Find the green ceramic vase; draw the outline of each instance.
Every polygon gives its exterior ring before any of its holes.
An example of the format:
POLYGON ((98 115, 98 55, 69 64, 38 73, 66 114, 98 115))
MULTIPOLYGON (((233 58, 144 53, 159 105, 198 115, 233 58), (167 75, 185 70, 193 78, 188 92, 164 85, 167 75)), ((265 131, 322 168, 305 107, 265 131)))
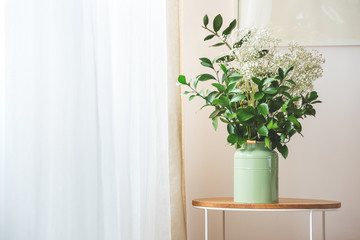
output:
POLYGON ((255 143, 246 143, 238 150, 236 152, 234 156, 234 202, 247 203, 274 203, 278 202, 278 156, 276 152, 267 148, 264 142, 257 142, 255 143))

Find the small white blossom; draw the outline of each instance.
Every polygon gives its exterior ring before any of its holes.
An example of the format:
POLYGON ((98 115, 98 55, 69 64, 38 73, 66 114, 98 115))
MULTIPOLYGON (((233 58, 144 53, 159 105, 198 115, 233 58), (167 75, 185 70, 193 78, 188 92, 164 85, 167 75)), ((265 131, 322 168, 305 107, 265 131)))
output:
POLYGON ((248 28, 247 29, 234 30, 231 35, 223 38, 228 40, 233 48, 230 53, 236 56, 236 60, 226 64, 230 66, 243 76, 241 84, 245 91, 251 91, 256 89, 251 79, 253 76, 261 79, 267 77, 273 77, 278 74, 278 69, 281 68, 284 70, 293 65, 294 69, 288 74, 287 78, 292 79, 297 85, 288 84, 291 93, 298 94, 305 94, 313 90, 313 81, 322 76, 322 69, 321 64, 325 62, 321 54, 316 51, 309 51, 293 42, 289 43, 288 48, 288 52, 281 52, 277 49, 280 40, 276 38, 271 37, 269 29, 248 28))

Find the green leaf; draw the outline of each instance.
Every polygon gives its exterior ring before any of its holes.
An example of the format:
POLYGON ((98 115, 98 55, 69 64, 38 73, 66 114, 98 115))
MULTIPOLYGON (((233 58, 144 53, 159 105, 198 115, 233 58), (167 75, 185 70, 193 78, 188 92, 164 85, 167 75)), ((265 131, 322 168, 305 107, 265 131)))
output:
POLYGON ((291 100, 290 98, 289 100, 288 100, 282 105, 281 110, 282 112, 286 112, 286 109, 288 105, 291 100))
POLYGON ((259 58, 261 58, 267 55, 269 51, 269 50, 264 49, 260 51, 259 54, 259 58))
POLYGON ((200 109, 200 110, 208 106, 212 106, 210 104, 207 104, 203 105, 200 109))
POLYGON ((268 129, 263 125, 261 126, 257 129, 257 132, 262 136, 268 136, 268 129))
POLYGON ((304 109, 293 109, 293 112, 297 115, 303 115, 304 114, 306 110, 304 109))
POLYGON ((308 115, 315 116, 316 114, 316 110, 312 108, 307 108, 305 114, 308 115))
POLYGON ((254 117, 254 114, 251 113, 245 109, 240 109, 237 111, 237 115, 240 122, 244 122, 254 117))
POLYGON ((221 15, 219 14, 214 18, 213 23, 213 30, 216 32, 218 32, 222 25, 223 21, 223 19, 221 15))
POLYGON ((208 35, 204 38, 204 42, 205 41, 212 39, 215 35, 211 34, 209 35, 208 35))
POLYGON ((269 137, 265 137, 265 145, 269 148, 267 149, 271 149, 270 146, 270 138, 269 137))
POLYGON ((318 95, 316 91, 312 91, 309 96, 308 100, 311 101, 316 100, 318 97, 318 95))
POLYGON ((258 126, 266 123, 266 120, 264 116, 257 114, 256 116, 255 114, 254 120, 253 120, 250 122, 249 123, 253 125, 257 125, 258 126))
POLYGON ((236 73, 233 73, 229 75, 229 80, 230 78, 229 85, 233 83, 236 83, 243 78, 240 74, 236 73))
POLYGON ((264 93, 271 94, 275 94, 277 91, 278 90, 274 87, 271 86, 267 88, 264 90, 264 93))
POLYGON ((269 123, 267 125, 267 129, 270 130, 272 129, 273 125, 273 119, 271 119, 269 123))
POLYGON ((284 133, 283 132, 280 136, 281 142, 285 142, 286 138, 287 135, 284 133))
POLYGON ((239 145, 240 146, 244 144, 247 140, 246 138, 239 138, 237 142, 239 145))
POLYGON ((261 103, 261 104, 257 106, 257 108, 258 112, 264 116, 265 117, 268 115, 269 111, 268 105, 265 103, 261 103))
POLYGON ((256 92, 254 96, 255 101, 256 100, 259 100, 263 98, 264 97, 264 93, 260 92, 256 92))
POLYGON ((236 27, 236 20, 233 20, 229 25, 222 33, 222 35, 227 35, 231 34, 232 30, 236 27))
POLYGON ((236 114, 234 113, 230 113, 232 114, 228 114, 224 115, 225 118, 232 119, 236 117, 236 114))
POLYGON ((221 111, 217 109, 216 110, 212 112, 209 116, 209 118, 213 119, 213 118, 217 117, 220 113, 221 111))
POLYGON ((200 64, 206 67, 208 67, 214 69, 213 65, 211 64, 209 64, 205 62, 201 62, 200 64))
POLYGON ((245 99, 246 97, 246 96, 242 94, 238 94, 238 95, 233 96, 230 102, 231 102, 231 103, 240 101, 245 99))
POLYGON ((227 69, 225 65, 221 64, 220 63, 220 67, 225 74, 227 75, 228 70, 227 69))
POLYGON ((219 42, 221 43, 216 43, 216 44, 209 46, 212 47, 216 47, 224 45, 226 43, 219 42))
POLYGON ((229 92, 230 91, 234 89, 236 84, 236 82, 234 82, 230 83, 228 81, 224 81, 229 83, 227 86, 229 92))
POLYGON ((269 83, 274 82, 272 81, 276 81, 276 79, 274 78, 269 78, 265 79, 265 81, 263 83, 264 86, 269 83))
POLYGON ((282 105, 281 110, 282 112, 286 112, 287 107, 290 102, 295 102, 299 100, 301 98, 298 96, 296 96, 288 100, 282 105))
POLYGON ((226 105, 225 101, 224 101, 221 99, 215 99, 212 101, 212 105, 217 105, 217 104, 225 106, 226 105))
POLYGON ((283 80, 285 77, 284 72, 282 68, 279 68, 278 71, 279 75, 281 79, 279 80, 283 80))
POLYGON ((228 92, 231 93, 241 93, 242 91, 240 89, 236 88, 233 89, 228 92))
POLYGON ((282 92, 283 95, 289 98, 291 98, 291 95, 287 92, 282 92))
POLYGON ((253 77, 252 80, 254 83, 260 86, 262 86, 262 81, 259 79, 255 77, 253 77))
MULTIPOLYGON (((288 122, 287 121, 285 125, 286 131, 290 132, 289 131, 295 128, 294 127, 294 126, 288 122)), ((287 136, 287 135, 288 134, 284 135, 287 136)))
POLYGON ((229 134, 235 134, 235 128, 230 124, 227 125, 227 130, 229 134))
POLYGON ((287 118, 290 122, 295 123, 293 124, 299 128, 302 126, 300 124, 296 117, 292 116, 288 116, 287 118))
POLYGON ((189 97, 189 101, 192 101, 195 97, 197 95, 192 95, 189 97))
POLYGON ((215 77, 210 74, 202 74, 198 76, 197 77, 194 82, 193 85, 196 88, 199 81, 205 81, 213 79, 216 80, 215 77))
POLYGON ((230 62, 234 60, 235 58, 234 56, 230 55, 227 55, 223 56, 218 58, 217 57, 215 61, 218 63, 225 62, 230 62))
POLYGON ((198 95, 202 96, 203 98, 205 96, 204 89, 201 89, 198 95))
POLYGON ((285 75, 284 73, 285 77, 286 77, 288 73, 294 69, 294 66, 292 66, 288 67, 285 71, 285 75))
POLYGON ((212 124, 215 131, 217 130, 218 124, 218 118, 217 117, 212 119, 212 124))
POLYGON ((216 80, 216 79, 213 75, 209 74, 202 74, 197 77, 199 81, 205 81, 213 79, 216 80))
POLYGON ((281 86, 278 88, 278 92, 281 93, 285 91, 290 89, 290 87, 286 86, 281 86))
POLYGON ((281 109, 282 105, 283 105, 284 101, 282 97, 277 97, 275 98, 271 98, 270 102, 269 100, 268 102, 269 108, 269 112, 273 112, 271 113, 277 112, 277 110, 281 109))
POLYGON ((247 31, 249 32, 243 36, 240 40, 241 41, 236 42, 233 46, 233 48, 240 48, 244 42, 246 42, 251 34, 251 31, 247 31))
POLYGON ((224 118, 220 118, 221 121, 227 124, 231 124, 229 121, 224 118))
POLYGON ((234 78, 230 79, 229 84, 229 85, 234 84, 235 87, 236 84, 242 77, 240 79, 234 78))
POLYGON ((228 82, 228 80, 227 75, 223 73, 221 79, 221 81, 222 85, 225 81, 225 84, 229 83, 228 82))
POLYGON ((230 100, 228 96, 226 96, 222 95, 221 97, 220 95, 220 99, 221 99, 225 102, 225 106, 228 107, 230 106, 230 100))
POLYGON ((289 79, 290 80, 285 80, 288 82, 294 85, 296 85, 296 84, 293 80, 289 79))
POLYGON ((187 84, 186 81, 186 77, 183 75, 179 75, 178 80, 179 83, 182 84, 186 85, 187 84))
POLYGON ((296 132, 296 130, 292 129, 289 134, 289 137, 292 137, 296 132))
POLYGON ((197 87, 198 81, 199 83, 199 78, 196 78, 194 82, 193 83, 194 88, 196 89, 197 87))
POLYGON ((202 65, 206 67, 208 67, 214 69, 212 62, 207 58, 200 58, 201 62, 201 66, 202 65))
POLYGON ((217 83, 212 83, 211 85, 215 87, 221 92, 225 92, 226 90, 224 85, 217 83))
POLYGON ((303 105, 307 102, 304 96, 302 95, 301 94, 302 101, 302 105, 303 105))
POLYGON ((229 75, 229 79, 233 80, 236 79, 234 80, 239 80, 243 78, 239 73, 232 73, 229 75))
POLYGON ((203 23, 205 27, 208 25, 209 21, 208 15, 206 14, 203 18, 203 23))
POLYGON ((181 95, 183 95, 183 96, 188 94, 193 92, 191 91, 192 92, 188 91, 184 91, 181 95))
POLYGON ((210 59, 209 59, 205 57, 201 58, 198 58, 203 62, 210 64, 208 65, 213 65, 210 59))
POLYGON ((291 101, 294 102, 298 101, 301 97, 299 96, 295 96, 291 98, 291 101))
POLYGON ((284 145, 278 144, 277 148, 278 150, 285 159, 287 158, 288 154, 288 149, 286 145, 284 145))
POLYGON ((227 138, 227 141, 232 144, 235 144, 238 140, 238 136, 234 134, 230 134, 227 138))
POLYGON ((212 91, 214 92, 209 93, 207 97, 206 98, 209 102, 210 104, 212 102, 217 94, 217 92, 216 91, 212 91))

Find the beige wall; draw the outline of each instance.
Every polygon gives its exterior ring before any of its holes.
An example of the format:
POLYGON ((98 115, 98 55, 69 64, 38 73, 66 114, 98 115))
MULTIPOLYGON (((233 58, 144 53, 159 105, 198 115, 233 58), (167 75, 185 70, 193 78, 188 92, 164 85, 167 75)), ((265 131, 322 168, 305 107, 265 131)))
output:
MULTIPOLYGON (((318 114, 316 118, 309 118, 302 122, 304 137, 296 136, 289 145, 289 156, 287 160, 280 159, 280 197, 292 197, 337 200, 342 202, 342 210, 327 213, 327 240, 360 240, 360 151, 359 144, 360 126, 360 78, 358 72, 360 68, 360 47, 319 47, 325 58, 324 77, 316 82, 316 88, 323 103, 318 106, 318 114)), ((233 196, 233 157, 234 149, 226 144, 226 131, 222 124, 215 133, 208 118, 211 109, 199 110, 203 102, 195 99, 190 103, 184 98, 184 124, 188 231, 188 240, 197 240, 204 239, 204 211, 191 207, 191 200, 195 198, 223 196, 233 196)), ((243 239, 296 240, 308 239, 309 219, 307 213, 282 213, 240 212, 227 214, 226 221, 227 240, 243 239)), ((184 75, 194 77, 206 69, 199 64, 198 57, 215 57, 220 48, 210 49, 202 40, 206 33, 200 26, 203 15, 207 12, 212 19, 217 13, 227 16, 226 23, 234 16, 233 1, 222 2, 211 0, 184 1, 184 75)), ((221 216, 219 212, 209 212, 209 240, 221 240, 221 216)), ((314 215, 315 239, 321 239, 321 223, 320 212, 314 215)))

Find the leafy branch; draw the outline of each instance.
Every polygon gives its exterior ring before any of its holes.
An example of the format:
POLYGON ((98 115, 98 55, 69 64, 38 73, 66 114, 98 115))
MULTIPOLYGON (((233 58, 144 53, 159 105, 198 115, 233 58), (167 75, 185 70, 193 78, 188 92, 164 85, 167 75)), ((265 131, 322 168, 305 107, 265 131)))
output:
MULTIPOLYGON (((247 140, 251 140, 264 141, 266 145, 269 149, 277 149, 285 159, 288 155, 288 149, 286 145, 297 132, 301 135, 302 127, 300 121, 308 116, 315 116, 316 112, 313 105, 320 102, 316 90, 304 95, 296 95, 291 90, 296 86, 296 82, 288 77, 290 72, 296 67, 292 66, 285 69, 279 68, 277 74, 260 79, 254 76, 250 81, 243 81, 243 77, 227 64, 222 63, 234 60, 240 61, 234 54, 211 60, 205 57, 200 58, 200 64, 205 67, 210 68, 215 72, 215 76, 211 74, 206 73, 198 75, 194 80, 187 81, 185 76, 180 75, 178 79, 178 84, 187 86, 191 91, 184 91, 183 95, 190 94, 189 99, 191 102, 196 96, 206 101, 204 107, 213 107, 213 112, 208 116, 212 120, 212 124, 215 130, 217 129, 219 120, 227 125, 228 136, 227 141, 236 148, 240 148, 247 140), (210 82, 212 89, 197 91, 198 82, 210 82), (222 72, 222 78, 219 78, 219 72, 222 72)), ((245 41, 250 37, 251 33, 250 31, 232 46, 226 40, 227 36, 231 34, 236 25, 236 20, 232 21, 227 28, 223 31, 221 37, 218 33, 222 26, 223 20, 221 15, 217 15, 213 21, 213 30, 208 28, 209 20, 206 14, 203 19, 203 28, 212 33, 205 37, 204 41, 209 40, 216 36, 222 41, 211 46, 219 46, 226 45, 233 53, 233 48, 240 48, 245 41)), ((266 50, 263 50, 260 56, 267 54, 266 50)))

